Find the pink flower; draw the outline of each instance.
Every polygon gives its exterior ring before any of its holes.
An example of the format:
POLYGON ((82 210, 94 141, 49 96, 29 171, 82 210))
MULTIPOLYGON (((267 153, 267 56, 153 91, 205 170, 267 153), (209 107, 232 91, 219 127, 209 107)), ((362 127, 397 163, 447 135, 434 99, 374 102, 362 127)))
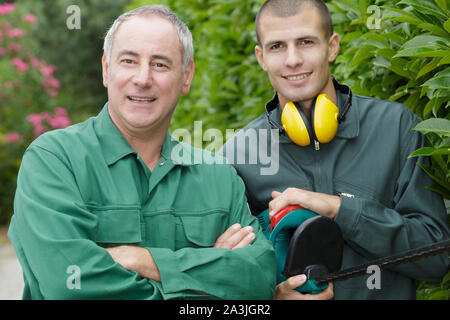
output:
POLYGON ((44 87, 51 89, 59 89, 61 85, 60 84, 59 80, 51 76, 46 78, 45 78, 43 82, 44 87))
POLYGON ((0 16, 3 15, 5 15, 10 12, 15 10, 16 9, 16 5, 13 3, 7 3, 7 2, 5 3, 0 5, 0 16))
POLYGON ((36 23, 37 21, 37 17, 33 14, 28 14, 23 17, 24 22, 25 21, 31 23, 36 23))
POLYGON ((66 109, 59 107, 55 109, 54 116, 46 112, 38 114, 32 114, 28 115, 27 119, 34 127, 34 139, 46 131, 46 129, 43 124, 43 120, 53 129, 65 128, 70 125, 70 117, 69 119, 66 109))
POLYGON ((5 138, 8 143, 12 143, 22 141, 23 139, 21 135, 16 132, 10 132, 12 133, 7 133, 5 136, 5 138))
POLYGON ((13 58, 12 60, 12 64, 21 72, 26 72, 28 70, 28 66, 24 61, 19 58, 13 58))
POLYGON ((33 56, 32 56, 28 59, 30 59, 32 67, 36 68, 39 67, 43 66, 44 65, 42 61, 39 59, 33 56))
POLYGON ((12 52, 18 52, 22 49, 21 48, 20 44, 14 43, 12 43, 8 45, 8 50, 12 52))
POLYGON ((41 71, 42 75, 47 76, 47 77, 52 75, 56 68, 54 65, 50 65, 48 66, 42 66, 40 69, 40 73, 41 71))
POLYGON ((5 51, 6 52, 4 48, 0 48, 0 58, 5 55, 5 51))
POLYGON ((23 36, 24 35, 24 31, 20 29, 14 28, 6 31, 6 36, 10 38, 19 38, 23 36))

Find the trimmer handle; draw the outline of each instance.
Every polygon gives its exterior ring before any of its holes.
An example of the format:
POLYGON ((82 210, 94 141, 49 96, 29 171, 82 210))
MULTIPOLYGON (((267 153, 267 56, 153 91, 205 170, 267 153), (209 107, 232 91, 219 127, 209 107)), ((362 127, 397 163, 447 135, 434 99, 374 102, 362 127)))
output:
POLYGON ((276 213, 270 220, 270 230, 272 231, 279 222, 285 216, 289 213, 295 210, 304 209, 304 208, 298 205, 289 205, 276 213))

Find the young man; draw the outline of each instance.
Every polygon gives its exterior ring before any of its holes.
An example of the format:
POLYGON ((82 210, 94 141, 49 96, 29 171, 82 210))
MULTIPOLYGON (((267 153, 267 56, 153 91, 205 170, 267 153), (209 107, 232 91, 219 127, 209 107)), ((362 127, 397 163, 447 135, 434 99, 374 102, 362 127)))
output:
POLYGON ((15 213, 12 219, 9 234, 23 269, 25 282, 24 299, 171 299, 175 298, 198 299, 272 299, 275 285, 275 257, 271 244, 264 237, 255 218, 250 215, 245 196, 244 185, 232 167, 225 165, 207 165, 195 162, 178 163, 171 154, 175 148, 190 154, 202 152, 172 140, 168 130, 170 120, 181 94, 188 94, 194 72, 192 37, 186 26, 167 8, 159 6, 146 6, 124 14, 117 19, 106 36, 102 61, 104 86, 108 88, 108 102, 98 116, 63 130, 49 132, 36 139, 25 153, 19 175, 15 203, 15 213))
MULTIPOLYGON (((373 259, 426 245, 449 237, 445 208, 442 197, 424 188, 432 182, 416 163, 416 158, 407 158, 411 153, 425 144, 425 138, 419 133, 411 130, 420 120, 409 110, 401 104, 351 94, 346 87, 333 80, 329 66, 335 59, 339 50, 339 36, 333 33, 331 18, 326 6, 321 0, 267 0, 261 8, 256 19, 256 30, 258 41, 255 51, 260 66, 265 70, 276 93, 274 98, 266 105, 266 112, 247 126, 224 146, 224 152, 245 182, 247 195, 252 214, 257 215, 269 207, 271 216, 288 205, 298 205, 334 220, 341 230, 345 241, 342 268, 360 265, 373 259), (312 123, 318 112, 315 108, 315 99, 320 94, 326 94, 342 113, 335 138, 322 144, 310 124, 309 141, 304 147, 294 143, 288 135, 277 136, 286 129, 282 124, 282 114, 288 102, 295 102, 305 124, 312 123), (248 159, 255 148, 242 142, 248 130, 273 132, 259 137, 258 146, 280 144, 275 148, 266 148, 280 153, 272 156, 279 159, 279 169, 275 174, 261 175, 263 163, 240 163, 235 159, 248 159)), ((446 254, 381 271, 381 288, 370 290, 366 283, 367 277, 360 277, 334 283, 334 298, 339 299, 415 299, 415 279, 438 280, 448 270, 449 260, 446 254)), ((299 277, 292 277, 277 286, 275 297, 279 299, 301 299, 310 298, 294 290, 305 281, 299 277)), ((315 298, 331 298, 329 294, 315 298)))

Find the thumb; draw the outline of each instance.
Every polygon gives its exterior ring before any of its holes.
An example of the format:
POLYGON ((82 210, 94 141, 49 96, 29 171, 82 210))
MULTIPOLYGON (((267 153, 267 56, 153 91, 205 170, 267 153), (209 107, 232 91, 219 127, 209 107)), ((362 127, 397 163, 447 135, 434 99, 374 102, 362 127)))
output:
POLYGON ((307 281, 307 279, 306 275, 302 274, 303 275, 299 275, 291 277, 287 280, 287 283, 290 289, 294 289, 301 286, 302 285, 307 281))

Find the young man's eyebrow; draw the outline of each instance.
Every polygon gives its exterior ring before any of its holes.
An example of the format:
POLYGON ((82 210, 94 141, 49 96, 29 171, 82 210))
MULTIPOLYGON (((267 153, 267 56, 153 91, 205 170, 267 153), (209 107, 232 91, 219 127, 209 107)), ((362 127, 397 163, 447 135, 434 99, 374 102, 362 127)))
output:
MULTIPOLYGON (((283 40, 274 40, 267 42, 264 46, 265 48, 269 48, 271 46, 275 44, 283 44, 287 42, 283 40)), ((307 40, 319 40, 319 37, 311 35, 307 35, 295 39, 296 41, 307 40)))

